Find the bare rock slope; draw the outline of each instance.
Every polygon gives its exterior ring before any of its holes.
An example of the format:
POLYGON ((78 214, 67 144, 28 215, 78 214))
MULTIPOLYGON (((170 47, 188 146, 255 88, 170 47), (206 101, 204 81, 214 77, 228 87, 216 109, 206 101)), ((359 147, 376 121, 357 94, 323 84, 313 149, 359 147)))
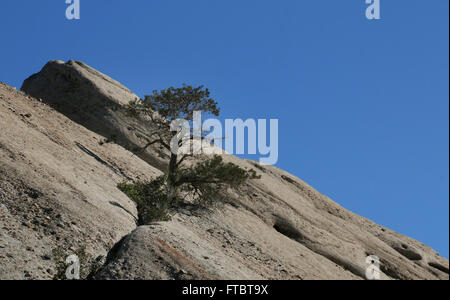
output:
MULTIPOLYGON (((71 119, 75 122, 84 126, 90 130, 105 137, 104 140, 116 143, 129 150, 145 146, 145 139, 148 135, 148 125, 137 122, 127 117, 125 112, 122 108, 131 101, 139 98, 127 88, 115 80, 80 62, 72 61, 65 63, 61 61, 49 61, 40 72, 30 77, 24 81, 22 88, 26 93, 49 104, 55 109, 71 119)), ((155 155, 156 148, 149 148, 148 150, 138 154, 143 159, 161 169, 165 168, 165 162, 159 155, 155 155)))
POLYGON ((76 251, 83 248, 93 257, 105 256, 111 247, 126 234, 135 229, 136 209, 133 203, 116 188, 117 183, 134 178, 144 179, 160 174, 160 171, 145 163, 116 144, 99 144, 104 138, 73 122, 47 105, 4 84, 0 84, 0 279, 51 278, 55 275, 55 262, 52 258, 52 251, 76 251))
POLYGON ((49 250, 57 248, 73 250, 83 245, 92 257, 106 256, 103 266, 94 274, 96 279, 364 279, 368 255, 379 256, 384 279, 449 279, 448 261, 426 245, 376 224, 346 210, 299 179, 277 168, 264 166, 228 155, 223 157, 243 167, 255 169, 263 178, 249 182, 242 194, 230 193, 230 202, 220 208, 207 211, 180 210, 171 221, 135 228, 136 209, 133 203, 116 188, 117 183, 125 180, 144 179, 161 174, 165 164, 153 148, 139 158, 125 150, 142 144, 140 135, 146 135, 148 124, 130 124, 123 111, 123 105, 136 98, 134 94, 117 82, 82 63, 53 61, 46 65, 43 70, 25 81, 21 93, 5 85, 0 85, 0 272, 0 278, 50 278, 55 271, 55 262, 49 258, 49 250), (118 144, 100 142, 114 135, 118 144))

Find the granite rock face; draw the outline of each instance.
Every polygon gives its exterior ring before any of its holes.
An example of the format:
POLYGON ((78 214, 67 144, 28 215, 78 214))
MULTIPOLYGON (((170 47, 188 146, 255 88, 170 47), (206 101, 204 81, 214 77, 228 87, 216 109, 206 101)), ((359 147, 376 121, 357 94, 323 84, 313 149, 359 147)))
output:
POLYGON ((97 275, 97 279, 135 279, 150 278, 165 279, 169 278, 182 279, 331 279, 364 279, 367 267, 366 257, 373 254, 381 259, 382 279, 448 279, 448 261, 426 246, 419 242, 376 224, 346 210, 299 179, 274 167, 263 167, 227 155, 226 159, 244 167, 251 167, 260 170, 261 179, 250 182, 244 195, 229 195, 235 200, 223 208, 194 214, 181 211, 169 222, 140 227, 123 239, 97 275))
POLYGON ((164 158, 150 147, 144 155, 137 157, 127 150, 143 144, 139 135, 151 130, 151 125, 143 121, 130 123, 122 107, 137 97, 119 83, 82 63, 53 61, 47 64, 42 71, 26 80, 21 93, 5 85, 0 85, 0 231, 0 279, 17 278, 51 278, 56 266, 49 253, 56 248, 73 250, 83 245, 91 257, 103 263, 93 276, 97 279, 365 279, 368 255, 380 257, 382 279, 449 279, 449 262, 427 246, 346 210, 299 179, 275 167, 266 166, 224 154, 224 160, 258 171, 262 179, 250 181, 241 193, 229 192, 229 201, 221 207, 205 211, 180 209, 171 221, 136 227, 136 209, 133 203, 116 188, 117 183, 127 180, 146 179, 160 175, 164 167, 164 158), (112 136, 116 136, 115 143, 101 143, 112 136))
POLYGON ((149 165, 116 144, 99 144, 105 138, 77 124, 40 101, 14 89, 4 84, 0 84, 0 279, 51 279, 56 273, 56 267, 52 252, 73 252, 84 248, 92 259, 106 256, 113 245, 119 241, 122 237, 135 229, 137 212, 134 203, 116 188, 117 183, 132 179, 144 179, 159 175, 160 171, 149 165))
MULTIPOLYGON (((148 122, 137 122, 127 117, 124 107, 129 102, 140 98, 127 88, 115 80, 78 61, 69 61, 65 63, 61 61, 49 61, 40 72, 31 76, 24 81, 21 90, 34 97, 43 101, 75 122, 104 137, 105 141, 117 143, 126 149, 132 150, 143 147, 146 143, 145 139, 149 134, 152 128, 148 122)), ((154 147, 138 154, 139 157, 160 169, 166 169, 166 162, 160 155, 156 155, 158 149, 154 147)))

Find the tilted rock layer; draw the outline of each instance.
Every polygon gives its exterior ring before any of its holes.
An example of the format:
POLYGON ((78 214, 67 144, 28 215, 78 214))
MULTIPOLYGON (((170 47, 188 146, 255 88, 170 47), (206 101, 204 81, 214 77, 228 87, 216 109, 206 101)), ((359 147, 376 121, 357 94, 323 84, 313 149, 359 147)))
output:
POLYGON ((4 84, 0 86, 0 279, 50 279, 56 273, 52 250, 63 249, 69 252, 83 247, 91 256, 104 264, 93 276, 97 279, 364 279, 367 267, 366 256, 375 255, 381 259, 382 279, 448 279, 448 261, 426 245, 376 224, 346 210, 299 179, 275 167, 264 166, 224 154, 225 160, 257 171, 262 179, 250 181, 241 193, 230 192, 228 204, 210 210, 196 211, 181 209, 170 221, 136 228, 136 207, 116 186, 118 182, 151 179, 164 171, 164 157, 153 148, 137 157, 126 149, 140 146, 151 125, 128 120, 122 107, 138 97, 118 82, 79 62, 51 61, 38 73, 26 80, 20 92, 4 84), (103 143, 114 138, 116 143, 103 143))

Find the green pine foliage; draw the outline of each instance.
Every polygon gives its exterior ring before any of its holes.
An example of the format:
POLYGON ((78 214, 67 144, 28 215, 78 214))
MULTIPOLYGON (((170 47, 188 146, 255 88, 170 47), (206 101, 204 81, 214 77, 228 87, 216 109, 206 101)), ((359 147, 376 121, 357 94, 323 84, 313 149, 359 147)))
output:
POLYGON ((118 185, 118 188, 128 196, 132 200, 136 203, 138 214, 138 225, 147 225, 153 222, 170 220, 170 218, 167 200, 167 195, 164 188, 164 177, 162 176, 148 182, 122 183, 118 185))
POLYGON ((254 170, 246 170, 232 163, 224 163, 221 156, 216 155, 211 158, 198 163, 191 167, 179 170, 180 175, 177 183, 182 191, 192 199, 196 205, 207 207, 211 206, 225 198, 227 189, 239 189, 248 179, 260 179, 254 170))
MULTIPOLYGON (((247 180, 259 178, 254 170, 245 170, 234 164, 223 162, 222 157, 217 155, 201 160, 195 164, 185 165, 187 160, 192 158, 192 154, 185 154, 179 155, 171 151, 171 141, 179 133, 171 130, 171 120, 184 119, 188 121, 192 121, 194 111, 199 111, 206 114, 218 116, 220 109, 217 104, 210 96, 210 91, 202 86, 194 87, 184 85, 180 88, 170 88, 160 91, 155 91, 144 99, 130 102, 126 109, 128 117, 151 121, 153 132, 146 138, 139 136, 146 142, 146 146, 135 151, 141 152, 154 145, 170 153, 166 175, 157 178, 149 182, 121 183, 118 187, 136 203, 139 214, 139 225, 148 224, 152 222, 169 220, 171 213, 184 203, 189 203, 199 207, 208 207, 224 200, 228 189, 239 189, 247 180)), ((191 128, 191 137, 188 142, 192 141, 193 133, 191 128)), ((178 146, 183 147, 183 139, 178 146)), ((202 131, 202 138, 206 137, 202 131)))

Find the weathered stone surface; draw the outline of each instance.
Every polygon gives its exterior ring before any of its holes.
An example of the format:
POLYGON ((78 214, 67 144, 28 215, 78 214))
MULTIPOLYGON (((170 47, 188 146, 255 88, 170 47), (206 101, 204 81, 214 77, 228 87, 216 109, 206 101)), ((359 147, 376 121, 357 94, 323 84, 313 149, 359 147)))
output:
MULTIPOLYGON (((263 179, 253 181, 244 194, 230 196, 237 200, 219 209, 192 215, 189 211, 181 212, 170 222, 139 228, 126 238, 109 261, 97 275, 99 279, 178 278, 180 269, 187 270, 185 277, 199 279, 365 279, 366 259, 367 255, 375 255, 381 258, 382 279, 448 279, 448 261, 423 244, 378 225, 364 218, 347 211, 300 180, 274 167, 257 167, 263 179), (154 265, 154 252, 158 253, 159 261, 164 261, 171 266, 170 272, 155 276, 154 272, 161 269, 154 265), (411 252, 400 251, 393 240, 408 248, 411 252), (182 260, 172 263, 174 255, 182 260)), ((227 156, 228 160, 245 167, 254 167, 254 163, 227 156)))
POLYGON ((67 250, 74 251, 84 247, 91 257, 105 256, 112 246, 126 234, 135 229, 136 209, 134 203, 116 188, 117 183, 133 178, 146 179, 161 173, 116 144, 99 144, 103 137, 85 129, 41 102, 3 84, 0 84, 0 279, 44 279, 51 278, 55 270, 55 263, 52 259, 52 250, 67 250))
MULTIPOLYGON (((50 62, 42 71, 26 80, 23 90, 51 105, 85 127, 76 124, 37 100, 4 85, 0 87, 0 229, 0 278, 50 278, 55 264, 47 256, 50 249, 57 247, 69 248, 81 243, 86 245, 93 256, 109 254, 106 262, 96 275, 96 279, 365 279, 366 257, 373 254, 381 258, 382 279, 448 279, 448 261, 430 248, 419 242, 383 227, 350 212, 315 190, 299 179, 277 168, 264 166, 228 155, 223 158, 246 168, 253 168, 263 177, 259 180, 252 180, 240 194, 229 192, 229 203, 209 211, 180 210, 171 221, 135 228, 135 206, 115 187, 118 182, 129 179, 143 179, 158 175, 163 166, 154 149, 149 149, 142 161, 123 148, 140 143, 135 131, 125 129, 130 126, 122 107, 136 96, 117 82, 79 62, 50 62), (100 145, 99 141, 118 133, 120 146, 108 143, 100 145)), ((144 133, 151 125, 133 124, 144 133)))
MULTIPOLYGON (((135 121, 127 117, 123 107, 139 97, 118 82, 86 65, 82 62, 72 61, 65 63, 61 61, 49 61, 40 72, 31 76, 24 81, 21 90, 32 96, 45 102, 77 123, 104 137, 106 141, 114 142, 129 150, 132 150, 143 147, 146 143, 145 139, 151 130, 151 124, 135 121)), ((167 163, 156 153, 157 149, 153 147, 136 155, 160 169, 165 169, 167 163)))

